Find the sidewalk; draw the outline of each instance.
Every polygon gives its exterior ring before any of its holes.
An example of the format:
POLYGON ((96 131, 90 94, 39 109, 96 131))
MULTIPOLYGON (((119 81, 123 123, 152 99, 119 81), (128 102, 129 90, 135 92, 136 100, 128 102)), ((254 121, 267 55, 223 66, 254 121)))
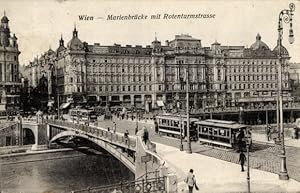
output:
MULTIPOLYGON (((157 143, 157 153, 165 159, 172 170, 175 170, 178 178, 178 193, 185 192, 187 187, 183 180, 188 171, 192 168, 196 177, 198 185, 200 189, 198 192, 206 193, 223 192, 247 192, 247 172, 241 172, 240 165, 224 161, 194 153, 189 155, 185 152, 181 152, 176 148, 160 144, 157 143)), ((300 190, 300 183, 294 180, 284 181, 279 180, 278 175, 254 169, 250 169, 251 192, 270 192, 274 193, 279 192, 296 192, 300 190)))
MULTIPOLYGON (((266 135, 264 134, 252 133, 252 139, 259 142, 271 144, 274 144, 274 141, 273 140, 267 141, 266 135)), ((300 148, 300 139, 294 139, 285 137, 285 141, 284 141, 286 146, 289 146, 296 147, 300 148)))

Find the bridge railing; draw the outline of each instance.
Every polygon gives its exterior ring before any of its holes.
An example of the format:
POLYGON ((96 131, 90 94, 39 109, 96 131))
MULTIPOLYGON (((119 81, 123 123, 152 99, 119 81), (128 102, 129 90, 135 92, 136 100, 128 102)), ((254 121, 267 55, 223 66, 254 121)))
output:
POLYGON ((37 122, 37 118, 36 117, 26 118, 28 117, 23 117, 22 120, 24 122, 37 122))
POLYGON ((121 183, 111 185, 82 189, 84 190, 73 191, 70 193, 92 193, 90 192, 97 193, 131 193, 138 192, 142 193, 145 192, 160 193, 165 191, 166 189, 165 183, 166 179, 165 177, 160 177, 156 178, 153 178, 145 180, 143 179, 129 182, 121 183))
POLYGON ((78 124, 65 121, 57 120, 49 120, 51 119, 47 120, 48 123, 56 125, 75 130, 83 131, 84 132, 88 135, 97 137, 102 138, 109 142, 127 147, 131 149, 135 149, 136 147, 136 138, 132 136, 128 136, 128 138, 125 138, 124 134, 118 133, 114 133, 110 131, 108 131, 103 128, 94 126, 90 126, 82 124, 78 124))

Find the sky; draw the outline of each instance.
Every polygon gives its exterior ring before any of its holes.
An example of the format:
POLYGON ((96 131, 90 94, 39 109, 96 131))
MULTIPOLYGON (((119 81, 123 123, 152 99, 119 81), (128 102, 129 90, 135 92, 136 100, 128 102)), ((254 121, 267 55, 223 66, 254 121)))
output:
POLYGON ((50 48, 54 50, 57 49, 61 35, 65 41, 65 46, 71 38, 74 24, 76 24, 79 39, 90 44, 99 43, 102 45, 111 45, 115 43, 123 45, 150 45, 156 36, 164 45, 165 40, 173 40, 175 35, 184 34, 188 34, 202 41, 202 46, 209 46, 216 41, 223 45, 242 46, 250 47, 255 41, 257 33, 260 33, 262 40, 272 49, 276 46, 278 35, 277 29, 279 12, 284 9, 288 9, 290 1, 296 4, 296 9, 293 18, 293 27, 295 38, 294 44, 288 44, 288 33, 289 25, 284 23, 283 44, 289 51, 291 58, 291 62, 300 62, 300 1, 274 0, 229 0, 203 1, 189 0, 185 1, 173 0, 162 0, 142 1, 128 0, 124 1, 92 0, 10 0, 0 0, 0 17, 5 12, 10 21, 9 24, 12 33, 15 33, 18 38, 19 49, 21 53, 19 57, 20 64, 28 65, 35 57, 39 56, 50 48), (128 15, 143 14, 149 16, 159 14, 183 14, 215 14, 215 18, 211 19, 174 19, 118 20, 107 20, 107 15, 128 15), (86 15, 95 17, 92 21, 79 21, 79 15, 86 15))

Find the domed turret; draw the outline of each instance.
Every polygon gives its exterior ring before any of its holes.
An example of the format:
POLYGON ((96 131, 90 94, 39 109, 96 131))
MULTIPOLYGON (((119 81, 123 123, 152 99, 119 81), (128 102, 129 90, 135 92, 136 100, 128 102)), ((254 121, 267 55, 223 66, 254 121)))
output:
POLYGON ((9 21, 4 11, 4 15, 1 20, 0 29, 0 40, 1 46, 8 47, 9 45, 10 34, 10 30, 8 24, 9 21))
POLYGON ((261 42, 261 38, 260 34, 257 34, 256 38, 256 42, 252 44, 250 48, 254 50, 262 49, 265 50, 269 50, 269 48, 266 43, 265 44, 262 40, 261 42))
POLYGON ((68 42, 67 47, 68 49, 73 50, 82 50, 84 47, 83 43, 81 41, 78 37, 78 31, 76 30, 76 26, 75 26, 73 31, 73 35, 72 39, 68 42))
POLYGON ((282 45, 279 47, 279 42, 277 40, 277 46, 273 49, 274 53, 275 51, 277 56, 279 52, 279 48, 280 48, 280 55, 283 56, 289 56, 289 54, 286 48, 282 45))

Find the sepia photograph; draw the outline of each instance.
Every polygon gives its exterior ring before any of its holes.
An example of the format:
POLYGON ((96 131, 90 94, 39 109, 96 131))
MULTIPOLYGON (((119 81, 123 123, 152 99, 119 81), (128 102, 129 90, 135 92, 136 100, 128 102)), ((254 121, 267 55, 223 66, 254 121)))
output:
POLYGON ((110 0, 0 0, 0 193, 243 193, 300 193, 300 0, 217 0, 213 1, 203 0, 110 0))

